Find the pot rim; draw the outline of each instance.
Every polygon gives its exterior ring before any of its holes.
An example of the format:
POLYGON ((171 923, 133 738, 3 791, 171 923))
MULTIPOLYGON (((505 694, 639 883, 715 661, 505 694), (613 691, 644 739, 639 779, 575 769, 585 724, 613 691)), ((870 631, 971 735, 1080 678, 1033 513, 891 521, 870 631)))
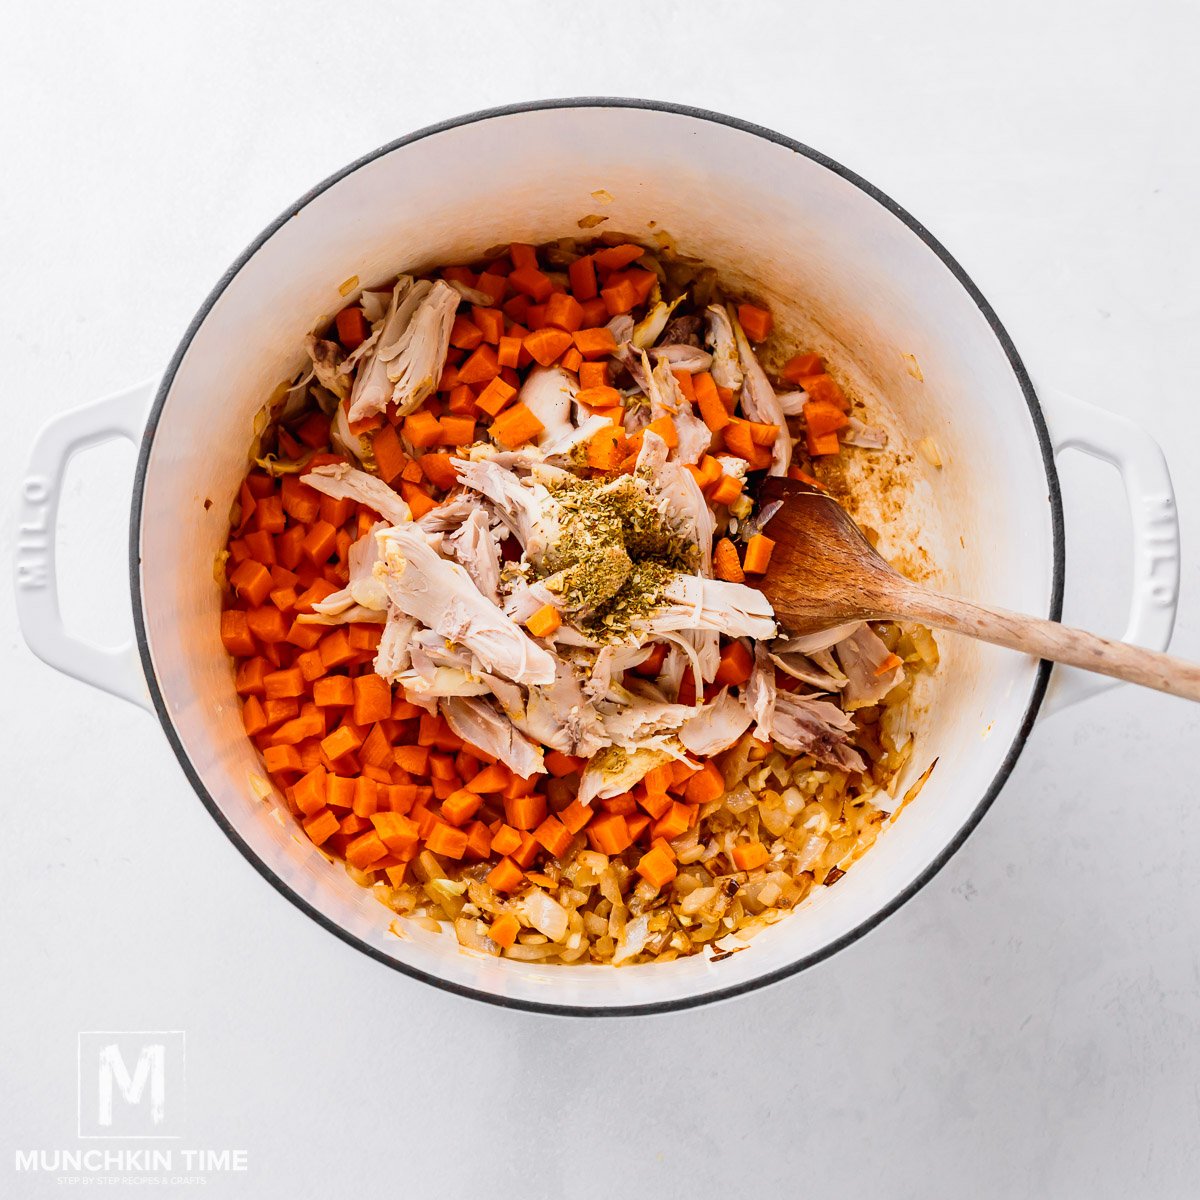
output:
POLYGON ((800 153, 860 189, 900 220, 942 261, 978 308, 1003 349, 1023 394, 1036 432, 1047 481, 1053 548, 1053 572, 1049 618, 1061 618, 1065 572, 1064 520, 1059 480, 1049 433, 1032 382, 1006 329, 971 277, 925 226, 885 193, 832 158, 781 133, 729 115, 671 102, 634 98, 585 96, 513 103, 472 112, 423 127, 371 151, 322 180, 262 230, 220 278, 191 321, 162 376, 145 427, 134 477, 129 536, 130 582, 136 641, 156 715, 188 781, 219 827, 248 862, 285 898, 333 935, 391 969, 445 991, 509 1009, 559 1016, 612 1017, 676 1012, 742 995, 792 976, 819 963, 869 933, 918 893, 963 845, 998 796, 1026 742, 1045 696, 1052 664, 1040 661, 1028 704, 1005 758, 966 822, 923 872, 877 911, 835 941, 780 968, 738 984, 672 1000, 609 1006, 560 1004, 499 995, 458 984, 393 959, 330 919, 299 895, 264 863, 231 825, 194 768, 171 720, 154 668, 144 619, 140 572, 140 536, 144 488, 151 448, 164 405, 184 356, 216 301, 255 253, 305 206, 351 173, 394 150, 453 129, 486 120, 548 110, 587 108, 617 108, 669 113, 725 126, 800 153))

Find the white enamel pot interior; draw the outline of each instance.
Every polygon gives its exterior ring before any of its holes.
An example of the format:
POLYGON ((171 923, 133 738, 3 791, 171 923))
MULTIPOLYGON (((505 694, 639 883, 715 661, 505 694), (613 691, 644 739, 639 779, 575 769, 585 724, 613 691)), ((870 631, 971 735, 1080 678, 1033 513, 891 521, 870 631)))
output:
POLYGON ((923 790, 844 877, 731 957, 620 968, 542 966, 491 959, 460 950, 452 937, 412 930, 396 937, 392 914, 331 863, 249 786, 262 767, 242 730, 231 665, 220 644, 213 560, 226 541, 229 508, 245 468, 253 415, 279 382, 297 370, 304 335, 343 304, 337 285, 355 275, 365 284, 444 263, 468 261, 509 240, 537 243, 579 233, 578 219, 600 213, 605 228, 647 239, 658 231, 769 303, 784 329, 843 368, 902 453, 924 436, 934 439, 944 466, 905 452, 875 520, 887 547, 953 590, 1015 610, 1057 617, 1063 581, 1057 479, 1039 406, 1006 334, 969 279, 921 227, 876 190, 824 157, 777 135, 710 114, 627 101, 581 101, 481 113, 404 138, 322 184, 264 233, 219 285, 190 329, 162 383, 143 443, 132 520, 135 608, 143 664, 162 723, 199 795, 241 851, 288 899, 342 938, 390 966, 450 989, 505 1004, 563 1012, 606 1013, 670 1009, 735 994, 810 965, 874 926, 930 877, 964 838, 999 790, 1029 730, 1045 687, 1047 671, 1027 657, 942 637, 943 665, 924 696, 910 778, 936 758, 939 764, 923 790))

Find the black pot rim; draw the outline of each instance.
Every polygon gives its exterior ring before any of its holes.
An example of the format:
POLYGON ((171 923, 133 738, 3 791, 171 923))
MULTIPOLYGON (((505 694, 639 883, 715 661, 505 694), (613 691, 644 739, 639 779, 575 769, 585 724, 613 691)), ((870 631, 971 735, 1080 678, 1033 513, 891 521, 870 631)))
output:
POLYGON ((245 858, 280 894, 329 932, 370 957, 403 974, 452 993, 511 1009, 563 1016, 609 1017, 673 1012, 729 999, 785 979, 821 962, 873 930, 923 888, 965 842, 999 794, 1023 748, 1045 696, 1051 664, 1040 662, 1030 699, 1008 753, 968 820, 922 873, 878 911, 832 943, 781 968, 742 983, 668 1001, 600 1007, 548 1003, 496 995, 451 982, 392 959, 325 916, 280 879, 238 834, 211 796, 189 758, 170 717, 155 672, 145 627, 140 572, 140 533, 144 487, 152 443, 167 396, 185 354, 209 311, 249 259, 288 221, 315 198, 359 168, 400 147, 472 123, 534 111, 583 108, 625 108, 671 113, 730 127, 802 154, 854 185, 898 218, 937 255, 978 307, 1004 351, 1025 398, 1035 428, 1046 474, 1053 540, 1053 572, 1050 619, 1061 617, 1065 570, 1064 527, 1060 487, 1048 430, 1032 383, 1007 331, 972 279, 924 225, 883 192, 835 160, 783 134, 734 117, 685 105, 633 98, 577 97, 518 103, 477 111, 425 127, 384 145, 329 176, 283 212, 255 238, 220 279, 195 315, 161 379, 147 422, 136 467, 130 523, 130 579, 137 644, 156 713, 184 773, 216 823, 245 858))

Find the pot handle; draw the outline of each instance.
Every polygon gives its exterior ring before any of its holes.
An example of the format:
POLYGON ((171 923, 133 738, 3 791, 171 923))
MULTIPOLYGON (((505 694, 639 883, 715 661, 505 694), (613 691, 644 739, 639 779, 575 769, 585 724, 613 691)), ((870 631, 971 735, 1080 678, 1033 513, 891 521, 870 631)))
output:
POLYGON ((136 645, 131 642, 115 648, 98 647, 73 636, 64 626, 60 609, 56 568, 57 515, 65 469, 75 453, 120 436, 139 444, 156 383, 148 382, 52 418, 37 435, 21 492, 21 508, 15 548, 15 586, 18 621, 28 646, 44 662, 62 672, 149 710, 151 705, 136 645))
MULTIPOLYGON (((1056 457, 1074 449, 1112 464, 1121 475, 1131 513, 1133 532, 1133 586, 1129 623, 1120 640, 1155 650, 1166 650, 1171 639, 1178 603, 1180 568, 1179 520, 1168 465, 1159 444, 1140 426, 1126 418, 1054 389, 1037 389, 1046 416, 1056 457)), ((1054 669, 1042 713, 1047 716, 1118 685, 1117 681, 1076 669, 1059 666, 1054 669)))

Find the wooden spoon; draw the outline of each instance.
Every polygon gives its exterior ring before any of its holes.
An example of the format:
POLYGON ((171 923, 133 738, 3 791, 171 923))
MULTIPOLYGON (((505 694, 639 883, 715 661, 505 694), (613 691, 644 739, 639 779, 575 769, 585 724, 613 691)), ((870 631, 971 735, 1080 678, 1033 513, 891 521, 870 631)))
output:
POLYGON ((768 571, 760 584, 784 630, 793 635, 812 634, 860 620, 914 621, 1200 702, 1200 665, 1081 631, 1047 620, 985 607, 960 599, 938 594, 901 576, 875 550, 849 515, 831 496, 803 482, 780 477, 769 477, 760 488, 761 505, 781 502, 764 529, 775 543, 768 571))

